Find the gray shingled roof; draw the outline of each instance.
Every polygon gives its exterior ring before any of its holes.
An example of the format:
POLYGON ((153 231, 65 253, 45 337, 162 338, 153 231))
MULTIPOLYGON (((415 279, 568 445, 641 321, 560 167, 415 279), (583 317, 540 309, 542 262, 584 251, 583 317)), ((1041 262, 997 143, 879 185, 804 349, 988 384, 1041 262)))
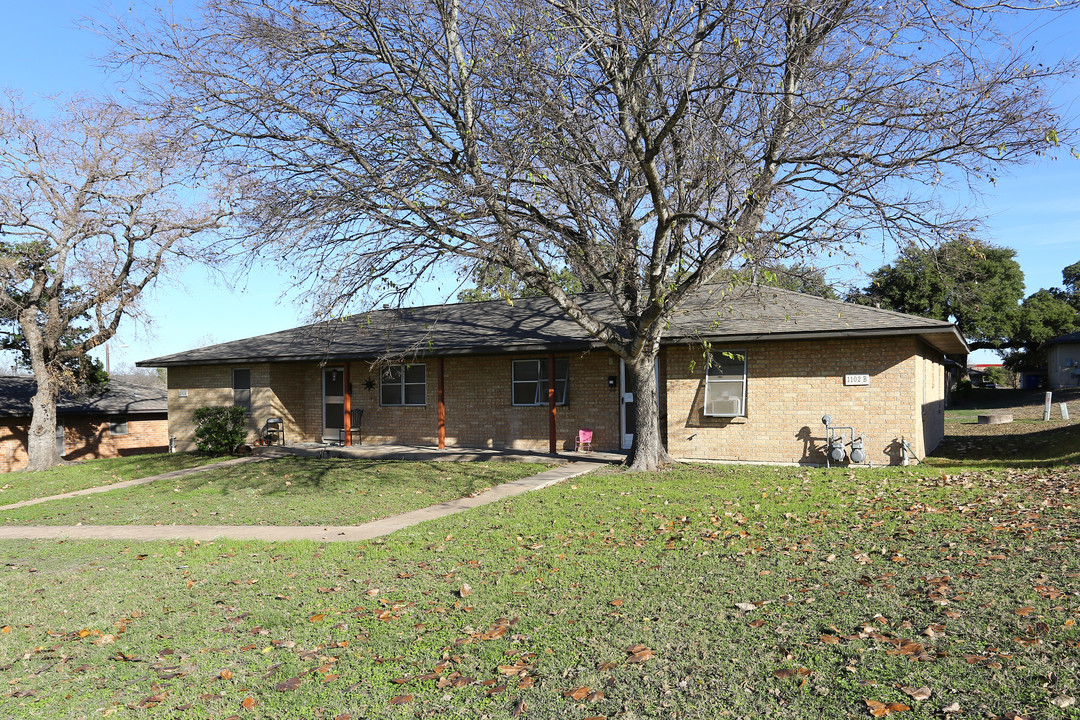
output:
MULTIPOLYGON (((414 354, 431 356, 552 350, 582 350, 601 345, 559 310, 551 299, 545 297, 490 301, 381 310, 140 361, 139 367, 153 367, 262 362, 324 361, 414 354)), ((967 353, 967 347, 951 323, 772 288, 745 288, 725 293, 711 285, 690 298, 673 318, 663 340, 668 345, 695 339, 742 341, 861 336, 918 335, 943 352, 953 354, 967 353)), ((611 317, 610 306, 598 292, 579 296, 581 305, 603 317, 611 317)))
MULTIPOLYGON (((167 412, 167 393, 165 389, 111 380, 107 391, 99 396, 79 396, 61 395, 57 404, 58 415, 89 414, 114 415, 129 415, 167 412)), ((29 417, 31 413, 30 401, 37 388, 36 379, 26 376, 0 376, 0 417, 29 417)))
POLYGON ((1068 343, 1080 343, 1080 331, 1052 338, 1044 343, 1045 345, 1068 343))

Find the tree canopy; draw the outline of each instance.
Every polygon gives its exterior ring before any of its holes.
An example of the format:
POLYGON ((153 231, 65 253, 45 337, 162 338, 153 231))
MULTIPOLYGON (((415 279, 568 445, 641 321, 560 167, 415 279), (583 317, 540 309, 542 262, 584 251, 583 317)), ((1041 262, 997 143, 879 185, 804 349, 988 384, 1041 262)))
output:
POLYGON ((1024 275, 1012 249, 994 245, 980 240, 962 237, 931 248, 912 242, 904 247, 896 260, 871 273, 869 286, 850 299, 860 302, 876 304, 883 308, 941 320, 952 320, 973 349, 1002 347, 1010 343, 1018 332, 1019 307, 1024 291, 1024 275))
POLYGON ((968 226, 972 218, 941 211, 934 198, 949 178, 976 186, 1008 165, 1046 151, 1064 131, 1044 86, 1070 67, 1030 61, 1029 49, 1011 44, 999 13, 1020 7, 912 0, 884 3, 583 0, 205 0, 200 17, 186 22, 158 13, 107 29, 119 44, 114 61, 148 69, 146 93, 183 128, 197 125, 206 150, 231 160, 254 184, 239 206, 254 244, 271 243, 328 306, 361 297, 369 303, 407 294, 426 273, 460 259, 506 268, 527 287, 551 297, 571 319, 625 360, 638 407, 632 466, 644 470, 662 460, 653 367, 665 326, 690 293, 730 271, 841 249, 868 233, 901 239, 928 232, 948 235, 968 226), (608 301, 603 313, 587 309, 554 279, 562 266, 608 301))

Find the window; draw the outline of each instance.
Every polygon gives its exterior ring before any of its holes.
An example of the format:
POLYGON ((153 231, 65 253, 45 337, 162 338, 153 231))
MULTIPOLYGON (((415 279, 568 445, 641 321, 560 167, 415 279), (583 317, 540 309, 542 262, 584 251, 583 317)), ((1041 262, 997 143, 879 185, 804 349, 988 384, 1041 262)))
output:
POLYGON ((704 415, 711 417, 734 417, 745 416, 746 378, 746 356, 744 351, 717 351, 710 355, 706 373, 704 415))
POLYGON ((406 365, 390 365, 383 370, 381 382, 381 405, 386 406, 422 406, 426 404, 426 366, 422 364, 410 364, 406 365))
POLYGON ((126 417, 115 417, 109 419, 109 431, 110 435, 124 435, 128 434, 128 421, 126 417))
POLYGON ((247 414, 251 414, 251 390, 250 369, 234 369, 232 372, 232 384, 234 396, 234 405, 244 408, 247 414))
MULTIPOLYGON (((548 405, 548 359, 539 360, 515 360, 512 364, 513 375, 512 382, 512 405, 519 406, 548 405)), ((561 405, 566 403, 567 395, 569 362, 568 358, 556 358, 555 363, 555 387, 556 403, 561 405)))

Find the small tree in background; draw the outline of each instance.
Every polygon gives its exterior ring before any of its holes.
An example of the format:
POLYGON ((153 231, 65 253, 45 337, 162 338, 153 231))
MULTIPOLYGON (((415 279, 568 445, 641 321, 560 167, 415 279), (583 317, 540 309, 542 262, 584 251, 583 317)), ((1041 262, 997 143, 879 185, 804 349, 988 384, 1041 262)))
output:
POLYGON ((245 409, 238 406, 227 407, 221 406, 197 408, 193 415, 195 426, 195 441, 198 451, 205 454, 218 455, 233 453, 246 439, 245 418, 245 409))
POLYGON ((0 103, 0 316, 8 320, 7 347, 18 347, 37 382, 28 437, 29 469, 42 470, 60 462, 55 440, 57 396, 62 389, 72 390, 94 373, 86 353, 112 338, 123 316, 138 316, 138 298, 187 241, 219 227, 228 213, 212 201, 201 207, 191 196, 207 189, 194 172, 202 160, 177 139, 163 139, 155 125, 115 102, 80 99, 58 109, 49 121, 39 120, 14 97, 0 103))
POLYGON ((1024 275, 1016 259, 1014 250, 976 239, 964 237, 929 248, 914 242, 905 246, 896 260, 871 273, 871 284, 848 298, 853 301, 920 316, 955 322, 972 349, 997 349, 1007 346, 1017 334, 1020 302, 1024 291, 1024 275))

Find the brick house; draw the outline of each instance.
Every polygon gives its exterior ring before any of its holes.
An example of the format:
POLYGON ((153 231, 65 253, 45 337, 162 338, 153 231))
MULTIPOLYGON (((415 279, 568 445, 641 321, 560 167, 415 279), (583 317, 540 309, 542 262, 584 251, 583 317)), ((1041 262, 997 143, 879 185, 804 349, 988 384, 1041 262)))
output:
MULTIPOLYGON (((57 403, 57 447, 61 457, 68 461, 169 451, 167 393, 162 389, 112 380, 105 394, 89 397, 61 396, 57 403)), ((27 442, 31 411, 30 401, 36 390, 36 382, 33 377, 19 376, 0 377, 0 472, 24 469, 28 463, 27 442)))
MULTIPOLYGON (((170 430, 181 450, 193 447, 192 411, 201 406, 239 404, 249 408, 249 434, 253 441, 269 417, 283 418, 286 442, 351 442, 508 448, 541 451, 573 449, 579 428, 594 430, 594 450, 629 449, 634 408, 619 359, 564 316, 547 297, 378 311, 142 361, 140 367, 168 367, 170 430), (548 374, 554 375, 556 407, 547 406, 548 374)), ((725 294, 711 287, 690 298, 670 324, 657 361, 661 432, 675 457, 738 461, 824 464, 824 413, 866 435, 867 461, 878 465, 900 461, 903 441, 920 458, 943 438, 947 355, 964 356, 968 349, 953 324, 770 288, 754 288, 725 294)), ((601 297, 578 296, 583 305, 601 308, 601 297)))

